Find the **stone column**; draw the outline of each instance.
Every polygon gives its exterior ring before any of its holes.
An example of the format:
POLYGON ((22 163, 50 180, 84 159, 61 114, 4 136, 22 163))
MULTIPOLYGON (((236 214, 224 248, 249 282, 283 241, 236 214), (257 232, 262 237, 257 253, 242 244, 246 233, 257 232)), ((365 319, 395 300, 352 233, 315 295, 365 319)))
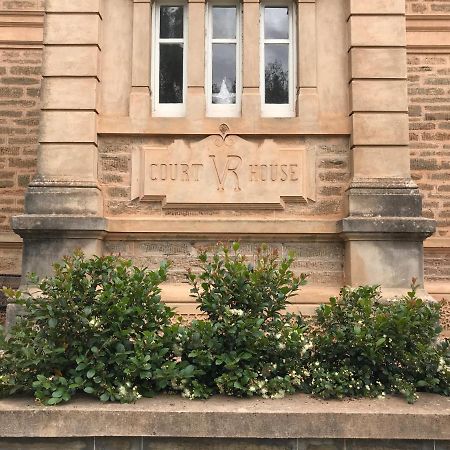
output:
POLYGON ((414 276, 423 285, 423 240, 434 232, 435 222, 421 217, 421 199, 417 186, 411 181, 408 142, 408 105, 406 79, 406 53, 405 0, 348 0, 349 13, 348 19, 350 75, 350 114, 353 130, 350 142, 353 160, 353 178, 348 191, 348 216, 342 222, 343 237, 346 241, 346 283, 350 285, 369 284, 380 284, 383 288, 403 290, 409 286, 414 276))
POLYGON ((102 18, 100 6, 102 0, 47 0, 45 21, 41 127, 38 160, 38 173, 29 186, 25 199, 25 215, 13 217, 13 229, 24 238, 23 262, 22 275, 32 272, 42 275, 48 274, 52 263, 75 248, 82 248, 88 253, 101 253, 101 236, 104 226, 102 215, 103 201, 97 178, 97 95, 99 80, 100 35, 102 18))

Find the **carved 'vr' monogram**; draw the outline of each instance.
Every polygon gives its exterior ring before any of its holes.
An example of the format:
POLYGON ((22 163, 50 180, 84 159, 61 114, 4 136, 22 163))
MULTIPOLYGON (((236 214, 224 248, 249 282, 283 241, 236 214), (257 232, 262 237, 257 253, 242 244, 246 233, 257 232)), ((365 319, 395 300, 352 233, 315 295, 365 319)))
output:
POLYGON ((209 155, 213 163, 218 184, 217 190, 224 191, 224 187, 228 174, 231 173, 234 177, 234 191, 241 191, 239 180, 238 170, 242 163, 242 158, 237 155, 227 155, 226 163, 221 173, 219 172, 216 161, 216 155, 209 155))

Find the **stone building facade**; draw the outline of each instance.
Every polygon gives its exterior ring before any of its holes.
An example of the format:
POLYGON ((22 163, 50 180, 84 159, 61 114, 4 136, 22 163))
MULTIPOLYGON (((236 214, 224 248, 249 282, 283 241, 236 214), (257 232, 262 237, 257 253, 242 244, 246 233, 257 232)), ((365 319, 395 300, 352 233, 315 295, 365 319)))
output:
MULTIPOLYGON (((315 306, 337 292, 342 284, 380 283, 388 296, 404 291, 413 276, 424 282, 426 291, 438 299, 450 297, 450 6, 447 1, 363 0, 300 0, 282 3, 190 1, 170 12, 163 7, 184 4, 164 1, 153 6, 149 0, 1 0, 0 9, 0 273, 3 283, 15 283, 22 272, 48 273, 50 262, 78 246, 90 253, 119 253, 152 268, 165 258, 173 260, 170 283, 164 288, 164 298, 185 314, 195 314, 182 278, 186 268, 193 266, 199 248, 221 240, 239 239, 250 259, 262 241, 284 254, 292 250, 298 255, 295 270, 311 272, 310 283, 295 299, 295 307, 311 313, 315 306), (164 101, 164 95, 176 96, 177 89, 166 89, 159 78, 165 66, 160 45, 183 46, 182 101, 164 101), (271 102, 267 69, 272 49, 285 45, 288 76, 285 100, 271 102), (235 35, 217 40, 213 31, 215 6, 236 7, 235 35), (220 45, 235 49, 234 85, 217 75, 211 61, 220 61, 221 55, 213 53, 220 45), (290 32, 281 38, 265 19, 285 8, 290 32), (162 34, 162 25, 166 12, 170 23, 183 10, 183 34, 162 34), (228 94, 229 104, 218 101, 228 94)), ((449 306, 444 307, 443 324, 450 330, 449 306)), ((180 87, 172 76, 171 87, 180 87)))

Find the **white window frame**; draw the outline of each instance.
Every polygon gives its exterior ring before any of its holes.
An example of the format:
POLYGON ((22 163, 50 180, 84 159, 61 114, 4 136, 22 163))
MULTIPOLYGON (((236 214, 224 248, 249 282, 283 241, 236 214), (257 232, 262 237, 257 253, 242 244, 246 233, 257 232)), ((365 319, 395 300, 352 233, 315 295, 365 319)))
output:
POLYGON ((293 2, 285 1, 269 0, 261 3, 260 10, 260 85, 261 107, 261 113, 262 117, 294 117, 296 112, 295 101, 295 91, 297 75, 296 66, 296 12, 293 2), (265 104, 265 44, 272 44, 289 44, 289 61, 288 65, 289 75, 289 95, 287 104, 265 104), (288 39, 265 39, 265 34, 264 15, 266 7, 287 7, 289 14, 289 32, 288 39))
POLYGON ((205 77, 206 83, 205 87, 206 103, 206 115, 210 117, 239 117, 241 113, 242 81, 242 8, 240 0, 214 0, 207 3, 206 18, 206 37, 205 42, 206 46, 205 51, 206 61, 205 68, 206 72, 205 77), (212 104, 212 47, 213 43, 227 43, 236 44, 236 104, 212 104), (213 38, 213 8, 222 6, 236 6, 236 35, 235 39, 223 38, 213 38))
POLYGON ((155 2, 153 6, 153 12, 152 55, 152 80, 151 78, 153 103, 152 108, 152 115, 159 117, 180 117, 185 116, 186 112, 187 84, 188 45, 188 10, 187 3, 183 1, 176 0, 172 1, 167 1, 155 2), (160 43, 183 43, 183 103, 159 103, 159 83, 160 61, 160 43), (183 6, 183 38, 160 38, 160 8, 168 6, 183 6))

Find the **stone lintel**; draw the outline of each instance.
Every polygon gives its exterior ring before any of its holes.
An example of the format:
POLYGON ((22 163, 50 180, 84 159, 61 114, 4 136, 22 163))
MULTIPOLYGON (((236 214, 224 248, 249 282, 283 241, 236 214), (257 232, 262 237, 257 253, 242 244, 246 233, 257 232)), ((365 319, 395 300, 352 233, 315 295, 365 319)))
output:
POLYGON ((52 408, 38 405, 30 398, 1 399, 0 404, 0 438, 22 437, 43 437, 134 436, 212 438, 268 438, 272 439, 301 438, 394 439, 439 440, 450 439, 450 398, 431 394, 421 394, 416 404, 410 405, 402 398, 389 396, 384 400, 371 399, 347 401, 322 401, 303 394, 296 394, 279 400, 241 399, 216 396, 206 401, 193 401, 174 396, 161 395, 152 399, 141 399, 133 404, 102 403, 94 399, 78 398, 67 404, 52 408))

